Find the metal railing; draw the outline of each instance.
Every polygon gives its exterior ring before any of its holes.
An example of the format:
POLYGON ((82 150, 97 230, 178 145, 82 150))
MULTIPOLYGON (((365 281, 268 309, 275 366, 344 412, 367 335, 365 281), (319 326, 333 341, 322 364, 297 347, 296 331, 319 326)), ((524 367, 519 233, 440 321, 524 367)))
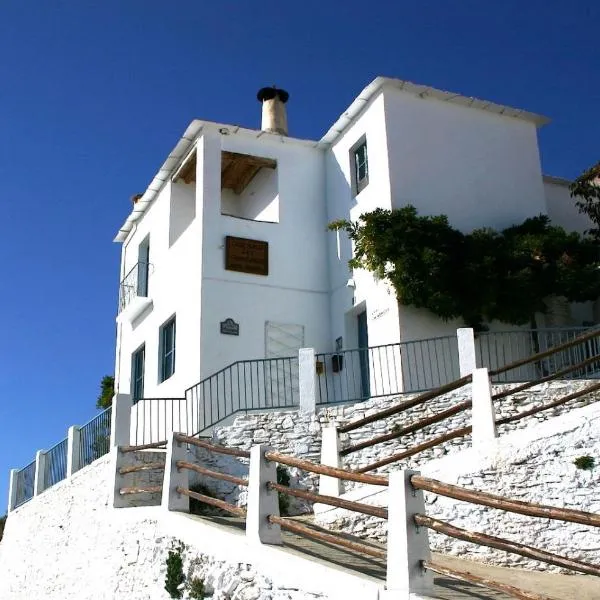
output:
POLYGON ((318 395, 317 400, 318 405, 346 402, 359 402, 371 398, 429 390, 446 384, 459 378, 459 361, 457 339, 455 335, 442 337, 326 353, 317 354, 318 395))
POLYGON ((192 423, 193 407, 189 406, 185 398, 141 398, 133 405, 131 413, 131 427, 130 436, 131 444, 138 446, 165 440, 172 431, 179 431, 191 433, 190 428, 192 423))
POLYGON ((292 408, 299 406, 299 368, 297 356, 239 361, 206 378, 186 391, 189 418, 188 427, 192 424, 191 433, 200 433, 236 413, 254 410, 292 408))
POLYGON ((119 314, 135 297, 148 297, 148 287, 151 264, 147 262, 137 262, 134 266, 127 274, 120 283, 119 290, 119 303, 118 310, 119 314))
POLYGON ((84 425, 80 429, 79 468, 81 469, 109 452, 110 448, 111 418, 112 407, 109 407, 84 425))
MULTIPOLYGON (((583 327, 561 328, 491 332, 478 333, 475 341, 478 365, 485 367, 492 371, 512 362, 524 359, 534 354, 547 351, 562 344, 572 341, 593 328, 583 327)), ((538 361, 525 364, 508 372, 504 372, 493 376, 492 381, 496 383, 511 383, 535 380, 584 361, 600 353, 600 338, 588 340, 538 361)), ((591 363, 580 369, 572 372, 565 379, 585 378, 595 378, 600 376, 600 363, 591 363)))
POLYGON ((34 489, 36 465, 36 461, 34 459, 32 462, 17 472, 16 485, 17 486, 15 508, 29 501, 34 496, 34 489))
POLYGON ((44 490, 65 479, 67 474, 67 448, 68 440, 65 438, 50 448, 45 454, 46 458, 44 475, 44 490))

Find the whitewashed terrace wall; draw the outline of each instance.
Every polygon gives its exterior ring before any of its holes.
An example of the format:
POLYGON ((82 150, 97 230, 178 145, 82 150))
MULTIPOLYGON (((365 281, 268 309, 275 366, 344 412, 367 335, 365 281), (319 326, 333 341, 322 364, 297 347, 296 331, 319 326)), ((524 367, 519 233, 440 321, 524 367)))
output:
MULTIPOLYGON (((64 600, 74 598, 81 600, 156 600, 169 598, 164 586, 167 552, 176 544, 176 540, 165 533, 160 521, 165 513, 161 507, 112 509, 112 492, 114 473, 113 457, 109 454, 10 513, 0 548, 0 599, 5 600, 64 600)), ((235 563, 219 560, 210 554, 210 544, 206 542, 199 547, 189 546, 184 551, 184 573, 204 579, 207 593, 215 600, 310 600, 323 596, 302 591, 294 587, 287 588, 280 582, 276 585, 247 563, 235 563)))
MULTIPOLYGON (((215 428, 214 439, 221 444, 247 450, 256 444, 268 444, 278 451, 320 462, 321 427, 331 423, 343 424, 362 418, 415 396, 406 395, 401 397, 375 399, 362 403, 344 406, 339 405, 321 409, 317 415, 302 414, 297 411, 283 411, 243 415, 237 418, 231 426, 215 428)), ((471 414, 469 409, 444 421, 430 426, 414 434, 368 448, 346 456, 343 462, 345 467, 356 469, 457 428, 470 424, 471 414)), ((391 417, 365 426, 348 434, 343 444, 357 443, 391 431, 395 424, 404 425, 432 415, 470 398, 470 385, 391 417)), ((549 402, 590 384, 585 381, 559 381, 544 384, 496 402, 498 418, 509 416, 549 402)), ((377 470, 382 473, 401 468, 418 468, 431 460, 470 447, 470 436, 465 436, 377 470)), ((512 431, 523 429, 586 405, 598 398, 600 394, 591 394, 580 399, 500 427, 500 436, 512 431)), ((240 475, 247 473, 247 467, 241 467, 240 462, 218 455, 202 455, 203 459, 215 469, 231 470, 240 475)), ((215 484, 208 480, 202 481, 231 501, 238 500, 241 505, 245 505, 245 493, 235 486, 215 484)), ((292 485, 317 489, 318 477, 291 468, 292 485)), ((507 385, 496 385, 493 392, 505 390, 507 385)), ((352 489, 356 484, 346 483, 345 491, 352 489)), ((304 506, 300 503, 296 505, 299 510, 304 506)))
MULTIPOLYGON (((475 456, 470 449, 456 457, 447 456, 423 466, 421 474, 470 489, 486 491, 519 500, 599 513, 600 507, 600 404, 594 404, 571 412, 558 419, 552 419, 523 431, 515 431, 500 439, 499 452, 488 457, 475 456), (591 471, 578 469, 573 461, 582 455, 595 457, 597 468, 591 471)), ((426 514, 466 529, 506 538, 555 553, 595 564, 600 552, 600 530, 592 527, 524 516, 462 502, 426 493, 426 514)), ((559 571, 560 569, 518 556, 456 540, 430 532, 430 545, 433 550, 500 566, 517 566, 539 570, 559 571)), ((332 529, 385 542, 387 536, 386 521, 347 511, 332 510, 321 515, 318 521, 332 529)), ((376 505, 387 505, 387 492, 354 489, 351 497, 376 505)))

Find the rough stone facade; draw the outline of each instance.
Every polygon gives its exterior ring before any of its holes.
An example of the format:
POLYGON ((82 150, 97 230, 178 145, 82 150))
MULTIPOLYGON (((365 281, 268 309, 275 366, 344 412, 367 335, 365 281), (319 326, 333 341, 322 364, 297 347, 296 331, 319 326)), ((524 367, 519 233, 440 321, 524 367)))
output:
MULTIPOLYGON (((315 416, 294 411, 282 411, 241 415, 230 426, 217 428, 214 433, 214 440, 221 444, 247 450, 256 444, 267 444, 281 452, 319 462, 321 442, 321 428, 328 424, 342 425, 385 409, 416 396, 407 395, 400 398, 377 398, 359 404, 321 408, 315 416)), ((471 410, 466 410, 437 424, 431 425, 413 434, 352 453, 344 458, 343 467, 358 469, 385 457, 404 451, 418 444, 470 424, 471 410)), ((369 424, 343 436, 343 446, 369 440, 376 436, 390 432, 395 425, 403 426, 438 413, 470 398, 471 391, 469 385, 389 418, 369 424)), ((559 381, 540 385, 495 402, 498 419, 544 404, 589 385, 589 381, 559 381)), ((419 468, 432 460, 470 447, 470 436, 464 436, 374 471, 383 473, 400 468, 419 468)), ((498 428, 500 435, 527 428, 595 401, 600 395, 596 393, 498 428)), ((219 455, 203 455, 205 460, 216 469, 231 469, 237 474, 247 474, 247 467, 242 467, 219 455)), ((291 469, 292 485, 317 490, 318 477, 291 469)), ((244 491, 221 485, 215 488, 229 499, 245 503, 244 491)), ((493 385, 494 393, 515 385, 493 385)), ((343 489, 350 490, 356 485, 347 482, 343 489)))
MULTIPOLYGON (((178 540, 165 534, 160 522, 162 509, 158 507, 111 509, 114 463, 109 454, 49 489, 10 514, 0 549, 0 599, 5 600, 31 600, 36 598, 48 600, 168 600, 169 596, 164 587, 168 551, 178 545, 178 540)), ((200 548, 189 546, 183 551, 185 574, 203 579, 208 598, 215 600, 312 600, 323 596, 275 584, 246 563, 227 563, 210 555, 210 540, 200 548)))
MULTIPOLYGON (((485 491, 519 500, 600 513, 600 404, 595 404, 523 431, 516 431, 502 438, 498 453, 488 457, 476 457, 469 450, 460 454, 460 461, 448 456, 430 463, 421 469, 422 474, 470 489, 485 491), (581 470, 573 462, 581 456, 590 456, 595 459, 596 469, 581 470)), ((458 501, 427 493, 425 497, 427 514, 465 529, 502 537, 555 553, 595 564, 600 553, 600 531, 596 528, 554 520, 534 518, 458 501)), ((460 541, 430 532, 429 537, 432 550, 501 566, 517 566, 539 570, 561 570, 551 566, 514 555, 460 541)), ((319 521, 333 529, 386 542, 388 522, 356 513, 335 510, 320 516, 319 521)), ((374 492, 363 501, 379 505, 387 505, 387 492, 374 492)))

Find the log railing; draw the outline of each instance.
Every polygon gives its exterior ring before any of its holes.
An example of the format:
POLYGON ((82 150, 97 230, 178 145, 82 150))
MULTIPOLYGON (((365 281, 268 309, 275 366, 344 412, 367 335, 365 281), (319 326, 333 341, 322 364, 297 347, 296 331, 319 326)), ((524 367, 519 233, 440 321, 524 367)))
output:
MULTIPOLYGON (((600 515, 583 511, 556 507, 512 499, 486 492, 471 490, 414 474, 408 478, 414 490, 425 491, 461 501, 472 503, 523 515, 591 526, 600 527, 600 515)), ((600 576, 600 566, 569 558, 510 540, 480 532, 471 531, 457 527, 447 522, 417 512, 413 517, 415 527, 423 527, 444 535, 467 542, 500 550, 569 570, 589 575, 600 576)), ((546 600, 543 596, 538 595, 485 578, 476 576, 468 572, 445 568, 426 559, 422 565, 427 569, 476 583, 508 594, 516 598, 527 600, 546 600)))

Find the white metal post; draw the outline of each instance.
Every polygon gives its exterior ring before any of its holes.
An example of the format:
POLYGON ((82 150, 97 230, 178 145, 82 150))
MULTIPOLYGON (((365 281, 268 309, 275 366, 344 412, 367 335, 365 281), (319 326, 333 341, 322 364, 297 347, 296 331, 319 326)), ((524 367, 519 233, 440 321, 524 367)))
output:
POLYGON ((187 446, 175 439, 175 433, 171 433, 170 439, 167 442, 167 447, 165 468, 162 492, 162 507, 170 511, 174 511, 189 512, 189 497, 176 491, 178 487, 189 489, 189 469, 177 469, 177 461, 185 461, 187 458, 187 446))
POLYGON ((9 486, 8 505, 8 511, 6 512, 11 512, 16 507, 17 499, 17 486, 18 476, 19 470, 15 469, 11 469, 10 474, 9 486))
POLYGON ((77 426, 71 426, 68 431, 67 452, 67 478, 72 476, 77 471, 81 468, 80 459, 81 437, 80 428, 77 426))
POLYGON ((407 599, 410 594, 431 595, 433 588, 433 576, 422 568, 422 561, 430 560, 430 553, 427 529, 417 527, 414 521, 415 514, 425 514, 425 505, 422 491, 414 489, 410 482, 410 477, 419 473, 415 471, 406 470, 391 472, 389 476, 388 498, 389 502, 387 549, 387 569, 386 586, 389 591, 385 596, 386 599, 407 599))
POLYGON ((316 410, 316 390, 317 384, 315 350, 312 348, 303 348, 299 350, 299 397, 300 411, 305 413, 314 414, 316 410))
POLYGON ((265 453, 271 449, 264 445, 258 445, 251 448, 246 526, 246 536, 253 542, 265 544, 278 545, 282 543, 280 526, 268 522, 268 515, 279 516, 278 492, 268 489, 267 485, 268 481, 277 482, 277 474, 276 463, 266 460, 265 453))
MULTIPOLYGON (((336 425, 330 425, 322 428, 321 464, 331 467, 340 468, 341 462, 339 452, 339 434, 336 425)), ((319 493, 324 495, 337 496, 341 495, 341 480, 338 478, 324 475, 320 475, 319 480, 319 493)))
POLYGON ((497 431, 495 419, 495 412, 492 397, 492 391, 487 367, 473 370, 472 393, 472 444, 473 448, 477 453, 481 452, 486 454, 495 448, 497 436, 497 431))
POLYGON ((44 491, 45 487, 45 474, 46 470, 47 456, 46 452, 39 450, 36 454, 36 464, 34 484, 34 497, 44 491))
POLYGON ((459 328, 457 331, 457 335, 459 358, 459 364, 460 376, 463 377, 472 373, 476 368, 476 356, 474 334, 474 330, 471 328, 459 328))
POLYGON ((130 444, 131 415, 132 407, 132 400, 131 395, 118 393, 113 397, 111 415, 111 433, 110 444, 111 448, 118 446, 130 444))

